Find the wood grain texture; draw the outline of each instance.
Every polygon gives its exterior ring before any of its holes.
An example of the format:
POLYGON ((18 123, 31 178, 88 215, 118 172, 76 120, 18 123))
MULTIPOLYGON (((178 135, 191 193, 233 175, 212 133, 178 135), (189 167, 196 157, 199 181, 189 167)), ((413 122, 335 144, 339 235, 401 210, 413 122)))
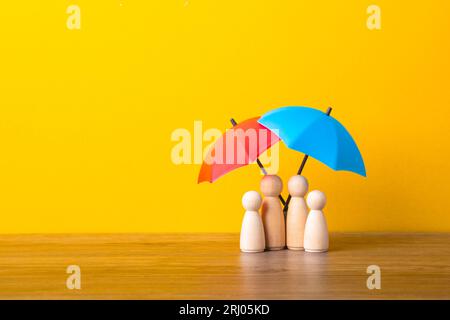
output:
POLYGON ((287 250, 250 254, 239 252, 239 234, 137 235, 34 235, 0 236, 0 298, 7 299, 218 299, 450 299, 450 234, 347 234, 331 234, 329 253, 317 254, 287 250), (82 273, 81 290, 66 290, 66 267, 72 264, 80 265, 82 273), (381 290, 368 290, 366 286, 366 268, 373 264, 379 265, 382 273, 381 290))

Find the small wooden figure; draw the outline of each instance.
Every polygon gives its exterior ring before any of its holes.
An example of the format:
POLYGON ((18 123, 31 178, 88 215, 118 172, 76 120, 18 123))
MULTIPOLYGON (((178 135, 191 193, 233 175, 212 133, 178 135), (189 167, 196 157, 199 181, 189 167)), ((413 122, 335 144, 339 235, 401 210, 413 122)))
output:
POLYGON ((308 213, 308 209, 304 198, 308 190, 308 183, 305 177, 299 175, 295 175, 289 180, 288 185, 289 194, 292 196, 288 210, 286 222, 286 240, 288 249, 295 250, 304 250, 304 231, 308 213))
POLYGON ((285 220, 281 205, 278 197, 282 190, 283 184, 281 178, 275 175, 267 175, 262 178, 260 187, 262 192, 265 197, 263 201, 262 210, 262 219, 264 226, 266 245, 266 249, 271 250, 280 250, 284 248, 286 243, 286 239, 285 220))
POLYGON ((243 219, 240 236, 240 250, 243 252, 263 252, 265 248, 265 240, 264 229, 261 217, 259 213, 259 210, 261 206, 262 199, 258 192, 254 191, 250 191, 245 193, 242 199, 242 204, 246 211, 243 219))
POLYGON ((324 193, 320 191, 316 190, 309 193, 307 198, 307 202, 308 206, 311 210, 309 214, 306 222, 304 238, 304 245, 305 251, 310 252, 324 252, 328 251, 329 245, 329 238, 327 224, 325 217, 322 210, 325 206, 326 202, 326 197, 324 193))

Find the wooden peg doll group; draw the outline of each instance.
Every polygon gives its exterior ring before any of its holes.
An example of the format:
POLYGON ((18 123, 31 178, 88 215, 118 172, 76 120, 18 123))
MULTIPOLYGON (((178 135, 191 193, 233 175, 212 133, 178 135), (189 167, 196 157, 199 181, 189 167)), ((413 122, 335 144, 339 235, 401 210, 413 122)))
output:
POLYGON ((280 250, 286 247, 291 250, 304 250, 308 252, 328 252, 329 243, 327 223, 323 212, 326 202, 326 198, 323 192, 316 190, 309 193, 305 202, 305 197, 308 191, 308 181, 301 175, 292 176, 288 183, 288 191, 292 197, 289 204, 286 220, 278 196, 282 193, 283 185, 282 180, 277 175, 267 175, 262 178, 260 188, 264 197, 263 200, 258 192, 252 191, 245 193, 242 199, 242 204, 246 211, 243 219, 240 237, 240 248, 242 252, 262 252, 266 250, 280 250))

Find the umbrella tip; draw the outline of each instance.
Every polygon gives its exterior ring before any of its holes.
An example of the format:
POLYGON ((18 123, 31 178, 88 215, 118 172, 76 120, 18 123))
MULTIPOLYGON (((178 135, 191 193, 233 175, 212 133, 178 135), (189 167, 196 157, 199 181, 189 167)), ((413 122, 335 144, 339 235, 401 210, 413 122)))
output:
POLYGON ((332 107, 328 107, 326 114, 329 115, 332 113, 330 112, 334 109, 332 107))

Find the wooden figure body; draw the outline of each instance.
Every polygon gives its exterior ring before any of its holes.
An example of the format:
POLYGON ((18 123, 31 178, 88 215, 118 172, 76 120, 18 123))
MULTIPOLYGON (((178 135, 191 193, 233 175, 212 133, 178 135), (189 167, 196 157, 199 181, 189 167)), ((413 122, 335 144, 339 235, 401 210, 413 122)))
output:
POLYGON ((308 209, 304 198, 308 190, 308 182, 303 176, 297 175, 290 178, 288 185, 289 194, 292 196, 288 209, 286 223, 286 241, 288 249, 295 250, 304 250, 304 231, 308 213, 308 209))
POLYGON ((265 175, 261 181, 261 191, 265 197, 262 206, 262 219, 264 227, 266 244, 266 249, 271 250, 280 250, 284 248, 286 243, 286 239, 285 220, 281 205, 278 196, 280 195, 283 186, 282 181, 277 175, 265 175))
POLYGON ((311 210, 308 215, 305 227, 304 242, 304 247, 305 251, 310 252, 324 252, 328 251, 329 245, 329 240, 327 224, 325 217, 322 210, 325 206, 326 202, 325 194, 320 191, 316 190, 309 193, 307 199, 307 204, 311 210))
POLYGON ((245 193, 242 199, 242 204, 246 211, 243 218, 240 236, 240 250, 243 252, 247 252, 251 253, 256 252, 263 252, 265 249, 265 239, 263 223, 259 211, 261 204, 262 200, 260 195, 255 191, 250 191, 245 193))

